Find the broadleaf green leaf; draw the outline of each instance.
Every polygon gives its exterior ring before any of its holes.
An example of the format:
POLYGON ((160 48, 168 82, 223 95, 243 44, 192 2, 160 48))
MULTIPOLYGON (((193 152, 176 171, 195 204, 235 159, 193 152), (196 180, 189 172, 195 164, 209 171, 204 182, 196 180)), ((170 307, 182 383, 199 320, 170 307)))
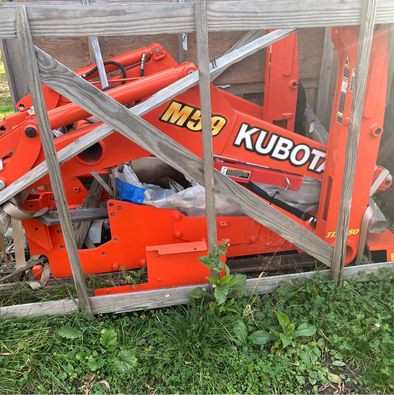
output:
POLYGON ((263 345, 268 343, 271 339, 271 335, 267 332, 263 330, 258 330, 254 332, 249 336, 249 339, 253 344, 258 345, 263 345))
POLYGON ((205 266, 214 271, 218 273, 222 270, 222 263, 214 258, 210 255, 206 256, 204 256, 199 258, 199 259, 205 266))
POLYGON ((190 298, 195 299, 199 299, 203 298, 207 294, 206 290, 204 290, 200 288, 196 288, 196 289, 192 291, 189 295, 190 298))
POLYGON ((109 349, 114 349, 117 344, 117 335, 116 331, 112 328, 107 328, 109 329, 104 328, 101 332, 100 341, 100 343, 104 348, 109 349))
POLYGON ((137 358, 134 350, 123 350, 121 351, 120 351, 117 357, 118 358, 113 361, 114 363, 115 369, 122 373, 127 373, 132 371, 135 366, 136 368, 137 362, 137 358))
POLYGON ((284 333, 280 333, 279 336, 281 340, 283 348, 284 348, 291 344, 292 340, 293 340, 291 336, 285 335, 284 333))
POLYGON ((245 324, 242 320, 237 320, 239 321, 236 321, 233 327, 233 332, 237 339, 239 343, 244 344, 246 343, 248 335, 248 330, 245 324))
POLYGON ((297 380, 299 384, 303 385, 305 384, 305 380, 304 376, 298 375, 296 376, 296 380, 297 380))
POLYGON ((231 287, 231 291, 236 292, 238 296, 242 296, 243 295, 245 291, 246 279, 247 279, 246 275, 240 274, 236 274, 234 277, 234 281, 231 287))
POLYGON ((280 311, 276 311, 275 313, 279 323, 283 330, 285 330, 290 323, 290 319, 289 319, 288 315, 283 312, 280 311))
POLYGON ((88 362, 88 366, 91 372, 96 371, 102 367, 104 366, 105 362, 104 360, 100 358, 96 359, 97 358, 90 358, 88 362))
POLYGON ((79 330, 71 327, 67 327, 65 326, 61 328, 60 328, 58 332, 59 335, 64 338, 70 339, 74 339, 78 338, 82 336, 82 332, 79 330))
POLYGON ((299 326, 298 327, 295 332, 297 336, 304 337, 309 337, 315 335, 316 331, 316 327, 313 325, 308 323, 304 323, 299 326))
POLYGON ((214 290, 214 295, 215 299, 218 304, 219 305, 223 304, 226 300, 229 292, 229 288, 226 286, 218 285, 220 286, 216 286, 214 290))
POLYGON ((340 383, 342 381, 341 377, 333 373, 329 372, 328 371, 327 376, 328 378, 331 382, 339 384, 337 383, 340 383))

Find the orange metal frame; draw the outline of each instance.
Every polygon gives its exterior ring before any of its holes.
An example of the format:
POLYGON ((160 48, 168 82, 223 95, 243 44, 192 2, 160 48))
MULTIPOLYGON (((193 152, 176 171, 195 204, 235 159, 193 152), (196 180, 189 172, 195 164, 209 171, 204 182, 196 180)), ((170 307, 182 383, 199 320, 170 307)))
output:
MULTIPOLYGON (((282 186, 286 177, 294 182, 296 190, 305 175, 322 181, 322 189, 316 227, 279 208, 291 218, 329 242, 334 243, 345 154, 345 145, 350 113, 358 33, 357 28, 334 28, 331 36, 338 52, 339 70, 328 145, 326 146, 294 132, 298 85, 297 38, 295 33, 266 50, 266 76, 263 108, 211 85, 214 157, 240 164, 238 169, 260 168, 259 181, 282 186)), ((121 267, 132 269, 148 266, 148 282, 134 287, 129 286, 98 290, 98 294, 148 289, 205 282, 209 271, 196 259, 206 253, 206 217, 188 217, 175 210, 162 209, 114 200, 107 200, 111 239, 96 248, 79 250, 84 273, 98 273, 116 271, 121 267)), ((368 202, 369 190, 373 180, 383 122, 386 91, 387 59, 387 28, 381 25, 375 32, 357 165, 354 201, 352 207, 348 245, 347 264, 354 259, 358 245, 360 224, 368 202)), ((106 67, 111 74, 109 83, 117 86, 107 90, 107 95, 130 107, 197 68, 191 63, 178 64, 158 43, 111 58, 127 69, 125 79, 112 64, 106 67), (146 60, 144 76, 140 76, 139 63, 144 53, 146 60)), ((29 113, 32 99, 28 96, 18 101, 20 111, 5 118, 0 125, 0 155, 3 165, 0 178, 7 186, 44 160, 35 117, 29 113)), ((80 178, 90 177, 92 171, 103 173, 118 165, 150 154, 118 133, 114 133, 62 165, 61 168, 70 209, 78 207, 88 193, 80 178)), ((200 104, 198 88, 192 88, 145 115, 145 119, 164 133, 196 154, 202 156, 200 104)), ((218 239, 229 239, 228 257, 253 255, 297 250, 290 243, 246 216, 232 217, 218 216, 218 239)), ((87 120, 90 115, 60 95, 44 86, 49 119, 52 129, 68 127, 68 131, 54 140, 57 151, 101 124, 87 120)), ((23 221, 31 253, 47 256, 54 276, 67 277, 71 274, 60 226, 47 226, 36 219, 23 221)), ((34 184, 24 208, 35 211, 43 207, 56 208, 47 175, 34 184)), ((98 86, 97 72, 90 72, 95 65, 90 65, 76 72, 98 86)), ((394 254, 392 236, 389 243, 377 242, 384 245, 388 255, 394 254)))

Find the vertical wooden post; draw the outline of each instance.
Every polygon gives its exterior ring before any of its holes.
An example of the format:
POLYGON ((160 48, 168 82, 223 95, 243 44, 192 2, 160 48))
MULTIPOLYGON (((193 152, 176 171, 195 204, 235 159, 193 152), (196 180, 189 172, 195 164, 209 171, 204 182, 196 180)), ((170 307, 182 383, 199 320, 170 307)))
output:
POLYGON ((25 6, 19 6, 17 9, 17 30, 24 58, 29 89, 33 99, 34 107, 42 145, 47 163, 49 175, 56 203, 61 226, 70 263, 79 302, 80 309, 85 312, 91 313, 91 309, 83 273, 81 267, 77 248, 74 236, 65 195, 63 181, 61 177, 60 167, 56 155, 51 128, 49 122, 45 101, 43 96, 39 72, 29 24, 25 6))
POLYGON ((341 196, 338 220, 336 231, 336 242, 334 250, 332 269, 333 279, 337 286, 341 283, 346 253, 347 238, 350 215, 356 166, 357 154, 359 143, 360 129, 364 107, 364 99, 368 77, 371 47, 372 46, 377 0, 364 0, 362 3, 362 11, 360 25, 358 52, 358 58, 355 79, 355 86, 346 147, 346 157, 345 161, 341 196))
POLYGON ((18 48, 17 39, 9 39, 7 40, 0 40, 0 49, 2 56, 6 74, 9 90, 15 110, 17 110, 15 106, 16 102, 27 93, 26 81, 23 77, 23 73, 19 78, 18 71, 24 68, 20 63, 20 56, 14 56, 19 52, 18 48))
POLYGON ((203 143, 203 155, 204 177, 207 222, 208 230, 208 241, 209 251, 213 251, 217 242, 216 212, 215 203, 213 168, 213 151, 212 136, 211 111, 210 80, 208 42, 208 30, 207 21, 206 0, 198 0, 195 4, 196 37, 197 41, 197 54, 199 73, 199 87, 202 127, 203 143))
POLYGON ((330 36, 331 28, 325 28, 325 31, 319 78, 315 113, 320 122, 329 130, 334 89, 335 87, 337 66, 335 49, 330 36))

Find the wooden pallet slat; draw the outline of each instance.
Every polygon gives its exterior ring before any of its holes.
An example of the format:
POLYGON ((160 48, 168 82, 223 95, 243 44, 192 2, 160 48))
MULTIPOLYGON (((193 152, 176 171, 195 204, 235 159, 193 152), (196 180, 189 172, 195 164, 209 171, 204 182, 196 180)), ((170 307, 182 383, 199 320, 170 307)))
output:
MULTIPOLYGON (((209 70, 210 69, 208 43, 207 11, 206 8, 207 4, 206 0, 198 0, 195 4, 195 10, 197 50, 199 81, 199 90, 201 114, 203 149, 203 166, 206 210, 208 242, 209 251, 213 252, 217 243, 216 207, 215 206, 214 180, 213 151, 211 113, 210 75, 209 70)), ((215 276, 215 271, 210 273, 215 276)))
POLYGON ((377 4, 377 0, 364 0, 360 24, 360 28, 357 65, 356 69, 354 91, 346 148, 346 154, 344 167, 342 188, 338 220, 336 231, 336 240, 334 252, 332 269, 334 282, 340 283, 343 271, 346 254, 348 230, 351 210, 352 201, 360 133, 360 129, 364 108, 364 102, 367 83, 370 60, 370 55, 373 38, 377 4))
POLYGON ((316 115, 318 119, 326 128, 328 130, 330 126, 330 121, 332 110, 332 105, 334 94, 336 78, 336 72, 337 66, 335 49, 330 36, 331 29, 326 27, 324 38, 320 72, 317 96, 316 105, 316 115))
POLYGON ((48 171, 60 221, 62 231, 65 242, 76 290, 79 300, 79 306, 82 310, 90 314, 91 310, 83 272, 80 263, 76 242, 74 236, 65 195, 63 181, 61 175, 59 163, 57 161, 52 132, 50 126, 43 93, 42 90, 40 76, 36 59, 36 55, 34 51, 32 37, 30 32, 29 23, 25 7, 18 7, 18 16, 17 20, 18 36, 21 42, 21 46, 26 66, 26 71, 29 88, 32 96, 40 137, 48 168, 48 171))
MULTIPOLYGON (((190 294, 196 289, 206 288, 208 284, 197 285, 148 291, 101 296, 90 297, 90 301, 93 314, 118 313, 167 307, 188 303, 190 294)), ((64 299, 60 300, 0 307, 0 318, 21 317, 30 317, 42 315, 59 315, 70 314, 77 311, 77 300, 69 299, 64 299)), ((329 279, 331 275, 330 269, 318 272, 311 272, 288 274, 276 276, 248 279, 246 282, 245 290, 248 295, 271 293, 281 284, 285 282, 290 284, 294 281, 302 282, 312 278, 318 273, 322 274, 325 278, 329 279)), ((378 263, 359 266, 347 267, 344 271, 344 278, 362 282, 369 280, 371 275, 376 274, 383 268, 394 272, 394 262, 389 263, 378 263)))
MULTIPOLYGON (((70 37, 96 35, 137 35, 189 33, 195 31, 194 18, 194 2, 166 2, 144 1, 136 3, 110 5, 96 4, 85 6, 75 4, 50 6, 41 4, 29 5, 28 12, 33 36, 45 36, 70 37)), ((301 28, 335 26, 358 25, 360 20, 361 8, 364 0, 306 0, 302 1, 284 0, 251 0, 233 1, 211 0, 207 5, 208 27, 209 31, 243 31, 276 28, 301 28)), ((8 5, 0 8, 0 38, 16 38, 15 22, 16 7, 8 5)), ((390 0, 380 0, 377 8, 376 23, 394 23, 394 3, 390 0)))

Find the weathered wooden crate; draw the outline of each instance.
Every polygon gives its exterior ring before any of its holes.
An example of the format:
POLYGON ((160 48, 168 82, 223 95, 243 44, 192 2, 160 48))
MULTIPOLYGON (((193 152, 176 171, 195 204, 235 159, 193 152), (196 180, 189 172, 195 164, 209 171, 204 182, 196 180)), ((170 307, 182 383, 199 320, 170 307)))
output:
MULTIPOLYGON (((78 295, 78 307, 87 312, 113 312, 165 306, 186 302, 188 293, 196 287, 184 287, 122 295, 88 298, 61 180, 59 164, 101 139, 115 129, 172 166, 205 186, 206 193, 209 248, 216 244, 216 227, 214 203, 214 191, 230 195, 242 203, 244 213, 280 235, 328 266, 332 266, 334 278, 338 283, 342 276, 354 276, 358 268, 343 268, 358 141, 374 25, 380 23, 394 23, 394 3, 390 0, 306 0, 302 2, 290 0, 240 0, 236 1, 218 0, 180 2, 170 1, 113 3, 82 5, 71 2, 58 4, 22 3, 16 5, 8 3, 0 8, 0 39, 18 39, 23 58, 29 90, 32 95, 46 161, 0 192, 0 204, 24 189, 27 180, 38 179, 48 171, 50 177, 67 250, 78 295), (355 90, 347 148, 343 189, 335 248, 330 245, 251 193, 212 168, 212 145, 209 83, 231 64, 252 54, 295 29, 313 29, 344 25, 360 25, 360 45, 355 90), (130 110, 113 101, 33 44, 33 38, 43 45, 43 37, 66 37, 73 40, 77 37, 99 36, 103 42, 114 36, 142 36, 149 41, 156 34, 165 35, 182 33, 196 34, 198 71, 164 89, 130 110), (200 87, 203 134, 204 159, 200 159, 166 136, 160 135, 156 129, 141 118, 143 114, 197 83, 200 87), (54 148, 41 89, 41 82, 48 85, 106 123, 56 154, 54 148), (225 31, 234 34, 238 32, 259 30, 273 28, 280 29, 216 60, 215 65, 209 63, 208 32, 215 35, 225 31), (118 113, 116 120, 109 114, 118 113)), ((0 314, 26 315, 44 313, 68 312, 75 309, 73 300, 1 308, 0 314)), ((323 78, 331 64, 326 33, 325 42, 319 76, 320 94, 316 103, 317 109, 325 109, 329 98, 326 94, 331 80, 323 78)), ((248 280, 247 289, 261 292, 273 289, 281 281, 307 277, 314 274, 297 274, 285 276, 248 280)), ((364 271, 373 272, 383 266, 393 269, 393 264, 381 263, 363 267, 364 271)))

